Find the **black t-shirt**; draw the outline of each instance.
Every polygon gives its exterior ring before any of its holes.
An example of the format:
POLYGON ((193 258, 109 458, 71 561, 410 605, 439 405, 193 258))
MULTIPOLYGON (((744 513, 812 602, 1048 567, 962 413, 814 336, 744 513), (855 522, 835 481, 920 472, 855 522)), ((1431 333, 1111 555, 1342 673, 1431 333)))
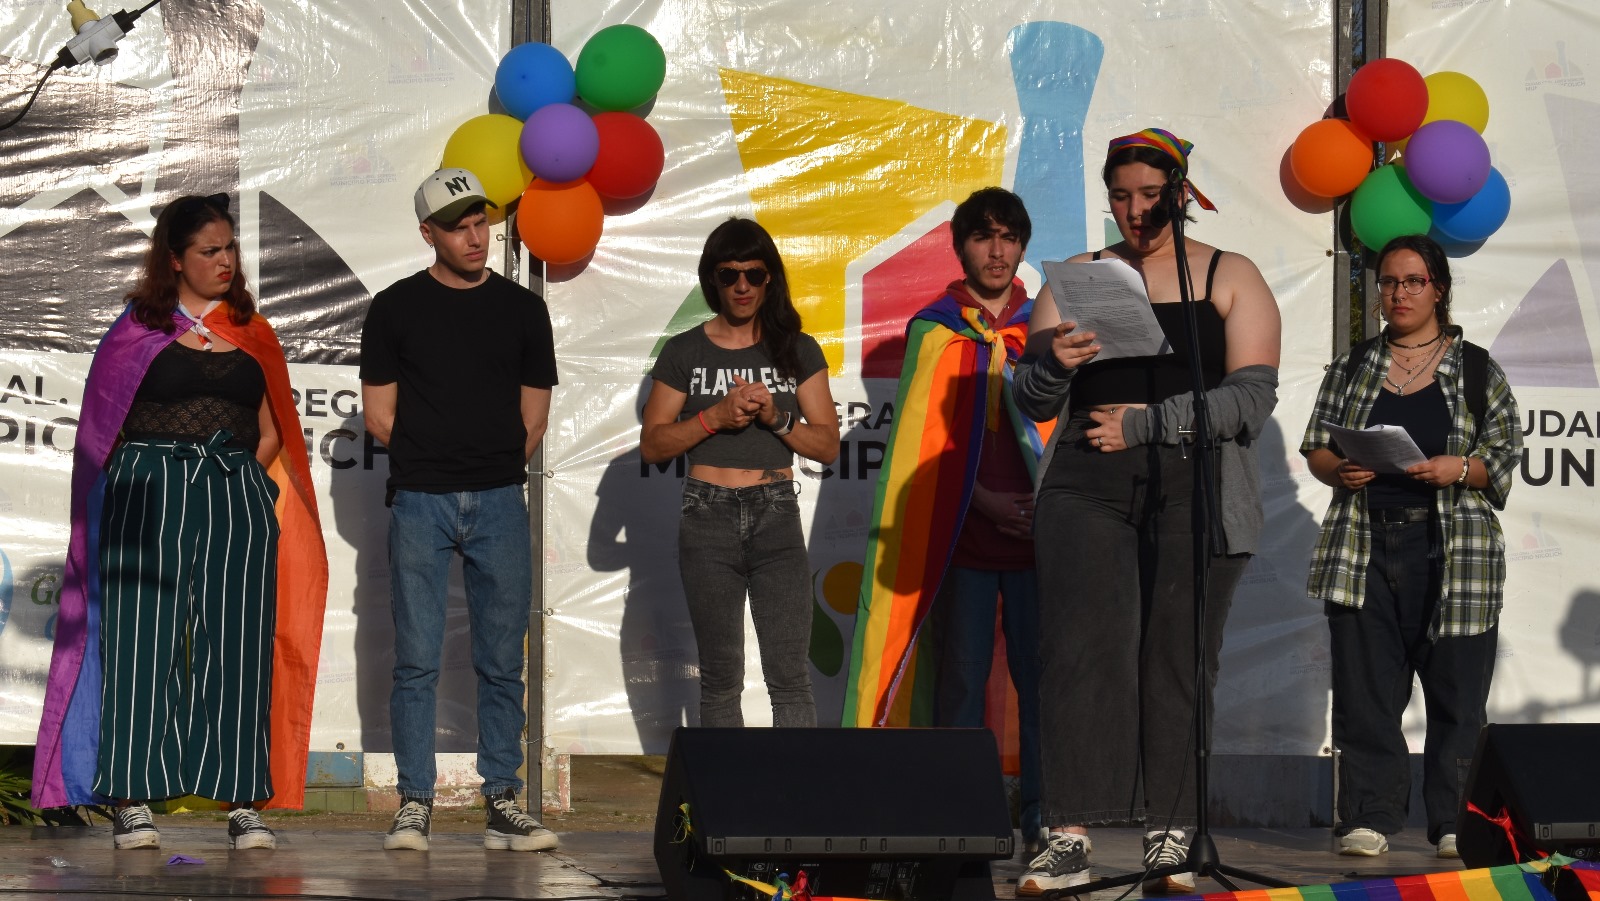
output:
POLYGON ((524 446, 527 434, 521 415, 521 387, 552 388, 557 382, 552 332, 546 303, 536 294, 493 272, 476 288, 458 289, 443 286, 424 269, 375 295, 363 326, 360 378, 374 384, 398 383, 396 416, 388 448, 390 463, 389 488, 437 493, 486 490, 526 481, 524 446))
MULTIPOLYGON (((801 417, 796 388, 828 365, 819 345, 812 337, 801 332, 795 341, 801 371, 788 378, 779 378, 775 367, 759 344, 746 348, 730 350, 712 343, 702 324, 667 340, 650 374, 655 379, 687 396, 679 420, 691 418, 721 402, 735 385, 734 374, 749 382, 765 382, 779 411, 793 414, 797 423, 801 417)), ((793 465, 794 452, 768 430, 754 423, 741 429, 721 431, 688 450, 688 461, 692 464, 748 469, 784 469, 793 465)))

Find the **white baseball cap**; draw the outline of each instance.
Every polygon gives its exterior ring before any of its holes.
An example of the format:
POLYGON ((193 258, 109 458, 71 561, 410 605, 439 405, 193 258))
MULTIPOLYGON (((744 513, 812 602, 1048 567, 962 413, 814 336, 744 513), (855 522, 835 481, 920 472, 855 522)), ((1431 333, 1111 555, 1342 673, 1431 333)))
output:
POLYGON ((488 199, 479 179, 469 170, 458 168, 447 168, 438 170, 425 179, 415 194, 415 207, 419 222, 432 218, 442 222, 452 222, 461 216, 466 209, 477 203, 483 203, 498 209, 498 205, 488 199))

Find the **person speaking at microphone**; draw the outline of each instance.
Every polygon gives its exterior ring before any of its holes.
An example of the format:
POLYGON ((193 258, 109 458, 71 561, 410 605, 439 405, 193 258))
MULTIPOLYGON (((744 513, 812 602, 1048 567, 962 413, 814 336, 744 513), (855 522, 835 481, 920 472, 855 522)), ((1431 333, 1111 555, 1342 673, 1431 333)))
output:
MULTIPOLYGON (((1191 144, 1157 127, 1111 140, 1102 175, 1121 242, 1067 262, 1120 259, 1140 273, 1156 318, 1175 353, 1099 361, 1095 334, 1062 320, 1050 286, 1043 287, 1033 309, 1028 348, 1016 371, 1018 407, 1038 421, 1061 415, 1036 498, 1034 529, 1040 598, 1041 714, 1044 823, 1052 828, 1049 843, 1019 879, 1018 894, 1036 895, 1090 881, 1089 825, 1143 824, 1147 864, 1176 865, 1187 859, 1187 832, 1196 824, 1191 740, 1196 686, 1193 501, 1191 368, 1180 300, 1178 239, 1162 198, 1175 195, 1187 221, 1189 202, 1216 209, 1187 179, 1191 144)), ((1232 592, 1257 544, 1262 521, 1255 442, 1275 404, 1281 321, 1273 294, 1255 265, 1245 257, 1189 239, 1187 282, 1202 287, 1195 298, 1201 368, 1217 462, 1222 545, 1213 550, 1207 586, 1204 691, 1211 692, 1232 592)), ((1145 892, 1194 891, 1192 873, 1148 880, 1145 892)))

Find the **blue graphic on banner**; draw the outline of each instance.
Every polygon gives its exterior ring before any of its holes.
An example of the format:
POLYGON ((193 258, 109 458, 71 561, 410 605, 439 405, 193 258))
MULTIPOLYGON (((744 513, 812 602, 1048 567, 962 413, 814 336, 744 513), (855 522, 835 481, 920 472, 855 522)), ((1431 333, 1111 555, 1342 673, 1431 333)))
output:
POLYGON ((8 556, 0 549, 0 633, 3 633, 8 620, 12 604, 14 583, 12 569, 8 556))
POLYGON ((1083 129, 1104 54, 1104 44, 1095 34, 1075 25, 1058 22, 1036 22, 1017 26, 1010 32, 1012 72, 1022 118, 1021 139, 1013 190, 1025 200, 1034 229, 1027 256, 1035 261, 1062 260, 1087 249, 1085 218, 1085 171, 1083 129))

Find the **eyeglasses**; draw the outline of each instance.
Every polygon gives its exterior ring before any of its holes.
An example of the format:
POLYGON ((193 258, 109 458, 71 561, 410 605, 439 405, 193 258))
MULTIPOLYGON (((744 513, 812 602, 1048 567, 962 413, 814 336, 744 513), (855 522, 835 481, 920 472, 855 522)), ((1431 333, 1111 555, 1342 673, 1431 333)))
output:
POLYGON ((1418 295, 1431 280, 1430 278, 1415 276, 1409 276, 1403 279, 1398 279, 1386 276, 1378 279, 1377 284, 1381 293, 1385 295, 1393 295, 1398 287, 1403 285, 1407 294, 1412 295, 1418 295))
POLYGON ((721 267, 714 270, 714 281, 720 286, 725 288, 732 287, 737 284, 742 275, 751 287, 760 287, 765 284, 770 274, 765 268, 739 269, 730 267, 721 267))

